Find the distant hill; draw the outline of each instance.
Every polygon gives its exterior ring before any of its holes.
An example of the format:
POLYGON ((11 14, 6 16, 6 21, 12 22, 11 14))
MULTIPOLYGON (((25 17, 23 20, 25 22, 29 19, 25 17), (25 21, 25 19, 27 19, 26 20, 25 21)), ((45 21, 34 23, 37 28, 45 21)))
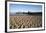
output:
POLYGON ((12 13, 10 11, 10 16, 21 15, 42 15, 42 12, 18 12, 14 13, 16 12, 12 13))

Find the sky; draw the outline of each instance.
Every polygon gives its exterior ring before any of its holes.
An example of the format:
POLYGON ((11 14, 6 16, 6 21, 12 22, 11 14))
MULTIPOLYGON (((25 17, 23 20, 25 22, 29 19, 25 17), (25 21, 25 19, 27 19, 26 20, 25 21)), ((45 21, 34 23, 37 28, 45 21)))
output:
POLYGON ((21 4, 10 4, 9 7, 9 11, 12 12, 29 12, 27 11, 32 12, 42 12, 42 5, 33 5, 21 4))

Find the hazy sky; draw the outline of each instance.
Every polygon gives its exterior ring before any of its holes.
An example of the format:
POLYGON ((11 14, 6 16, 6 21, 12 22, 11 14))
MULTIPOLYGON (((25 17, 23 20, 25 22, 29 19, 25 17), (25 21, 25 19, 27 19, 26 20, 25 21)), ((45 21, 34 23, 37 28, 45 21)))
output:
POLYGON ((29 12, 27 11, 34 12, 41 12, 42 10, 42 6, 40 5, 29 5, 25 4, 27 5, 23 4, 10 4, 9 9, 10 7, 9 11, 10 9, 10 12, 29 12))

